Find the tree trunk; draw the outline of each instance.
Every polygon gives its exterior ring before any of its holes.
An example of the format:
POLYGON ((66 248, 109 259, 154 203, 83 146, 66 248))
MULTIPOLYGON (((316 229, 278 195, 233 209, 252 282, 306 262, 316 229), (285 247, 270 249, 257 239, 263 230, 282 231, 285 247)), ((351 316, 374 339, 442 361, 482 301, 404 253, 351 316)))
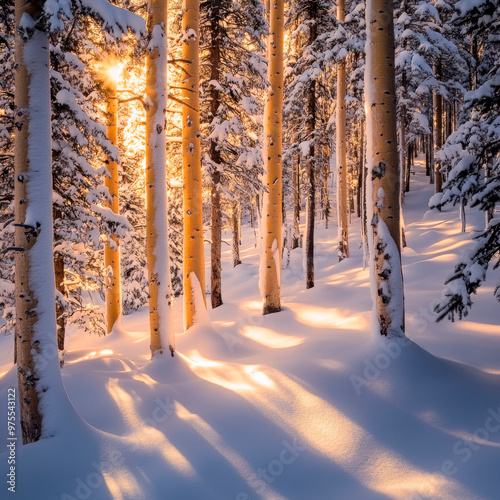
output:
POLYGON ((376 307, 377 321, 380 335, 391 337, 404 336, 404 300, 401 261, 400 194, 400 178, 397 143, 397 117, 396 106, 393 4, 391 0, 368 0, 366 13, 367 37, 367 54, 365 83, 368 136, 367 157, 371 196, 370 233, 370 253, 372 277, 376 287, 372 292, 376 307))
POLYGON ((183 83, 183 121, 182 132, 183 136, 182 151, 183 160, 184 232, 184 327, 188 328, 193 325, 196 307, 205 308, 205 272, 203 242, 202 185, 200 132, 199 97, 199 0, 186 0, 183 5, 183 22, 182 26, 186 39, 183 43, 183 59, 187 61, 183 83), (203 299, 203 303, 195 303, 195 297, 193 287, 200 287, 199 293, 203 299))
MULTIPOLYGON (((399 161, 402 177, 400 184, 401 190, 401 203, 403 203, 405 194, 407 185, 406 181, 408 176, 407 171, 405 167, 406 163, 405 161, 406 143, 406 105, 401 105, 399 122, 400 134, 400 149, 399 147, 400 155, 399 161)), ((403 69, 402 76, 403 96, 406 96, 406 90, 407 84, 406 77, 406 73, 403 69)))
MULTIPOLYGON (((306 289, 314 288, 314 243, 315 213, 316 205, 315 201, 316 195, 315 164, 315 145, 316 113, 316 81, 312 80, 309 84, 307 95, 307 116, 305 130, 307 138, 310 142, 308 154, 306 158, 307 196, 306 205, 306 214, 305 245, 304 249, 305 255, 305 267, 306 289)), ((309 45, 311 46, 315 41, 317 37, 317 24, 315 22, 309 26, 309 45)), ((309 14, 309 19, 316 19, 317 15, 316 1, 312 0, 310 3, 309 14)))
MULTIPOLYGON (((211 140, 209 154, 212 165, 211 208, 211 298, 212 310, 223 304, 222 295, 221 275, 222 271, 221 257, 222 251, 222 227, 221 198, 219 187, 221 180, 220 171, 217 169, 221 162, 221 154, 216 141, 211 140)), ((211 81, 219 81, 220 77, 220 47, 219 43, 220 9, 219 2, 213 1, 210 22, 212 43, 210 49, 211 81)), ((212 120, 216 117, 220 104, 220 93, 216 86, 210 86, 210 119, 212 120)))
POLYGON ((430 120, 430 128, 431 130, 429 135, 428 133, 428 146, 429 162, 429 166, 430 184, 435 184, 435 178, 434 147, 434 131, 433 120, 430 120))
POLYGON ((270 30, 268 40, 268 76, 271 87, 267 95, 264 120, 264 164, 266 172, 266 186, 269 192, 264 195, 265 200, 263 206, 263 233, 264 241, 261 265, 261 293, 263 297, 263 314, 281 311, 281 252, 282 240, 281 236, 282 216, 282 119, 283 97, 283 53, 284 31, 284 0, 277 0, 269 6, 270 30))
POLYGON ((147 24, 150 41, 146 63, 147 68, 146 92, 148 99, 148 105, 146 111, 146 186, 147 208, 146 216, 147 250, 147 259, 149 282, 149 299, 151 351, 152 356, 163 353, 167 347, 174 356, 175 342, 171 309, 171 288, 170 265, 168 249, 167 199, 166 190, 166 153, 165 114, 168 90, 167 83, 167 36, 166 32, 167 14, 167 0, 150 0, 147 24))
POLYGON ((217 171, 212 174, 211 199, 211 298, 212 310, 223 304, 221 289, 221 274, 222 268, 221 259, 222 247, 222 240, 221 205, 220 194, 218 187, 220 182, 220 172, 217 171))
POLYGON ((231 217, 232 241, 232 248, 233 268, 242 263, 241 262, 239 252, 240 241, 239 240, 239 224, 240 220, 239 215, 239 204, 236 202, 234 202, 231 217))
MULTIPOLYGON (((56 289, 64 298, 65 294, 65 286, 64 281, 65 277, 64 266, 64 260, 63 256, 56 252, 54 256, 55 284, 56 289)), ((64 309, 60 303, 56 301, 57 336, 58 349, 62 352, 64 350, 65 340, 65 324, 64 309)))
POLYGON ((430 156, 429 149, 430 151, 429 144, 428 135, 423 140, 424 144, 425 160, 426 176, 431 177, 431 169, 432 171, 430 164, 430 156))
MULTIPOLYGON (((442 97, 437 90, 434 90, 433 97, 434 119, 434 147, 437 151, 443 145, 443 120, 442 97)), ((442 187, 443 179, 440 168, 440 165, 434 157, 435 185, 435 193, 442 192, 442 187)), ((441 79, 441 63, 438 63, 434 68, 434 72, 437 78, 441 79)))
POLYGON ((300 178, 299 171, 300 173, 300 157, 299 155, 296 165, 295 163, 292 167, 293 196, 294 201, 293 206, 293 230, 292 249, 298 248, 300 243, 300 196, 299 184, 300 178))
POLYGON ((401 168, 404 168, 405 174, 404 184, 404 188, 405 192, 409 192, 410 190, 410 184, 411 168, 413 157, 414 145, 410 144, 407 146, 406 165, 405 164, 401 164, 401 168))
MULTIPOLYGON (((15 143, 15 246, 22 250, 16 251, 15 264, 16 268, 15 277, 17 358, 19 412, 23 444, 39 440, 42 435, 49 435, 54 430, 46 426, 40 410, 41 405, 45 408, 44 412, 57 412, 58 408, 53 407, 57 393, 55 384, 61 380, 57 352, 57 333, 55 306, 55 281, 53 257, 52 196, 50 86, 49 79, 49 36, 36 28, 28 41, 24 41, 17 32, 15 46, 16 70, 15 92, 16 118, 15 143)), ((16 26, 18 27, 22 16, 38 19, 42 12, 43 2, 15 1, 16 26)))
MULTIPOLYGON (((115 233, 111 237, 113 245, 105 244, 104 255, 105 259, 105 277, 106 309, 107 325, 106 330, 109 335, 118 317, 121 313, 120 259, 119 248, 119 239, 115 233)), ((112 200, 106 204, 115 214, 119 214, 119 179, 118 164, 109 157, 106 165, 111 177, 105 178, 105 184, 109 191, 112 200)), ((107 132, 108 138, 113 145, 117 146, 117 135, 118 103, 116 81, 111 80, 110 97, 108 98, 107 109, 109 123, 107 127, 107 132)))
MULTIPOLYGON (((323 211, 325 219, 325 229, 328 229, 329 225, 329 221, 331 213, 331 209, 329 193, 329 173, 330 175, 329 160, 323 170, 323 211)), ((327 158, 329 158, 329 150, 325 156, 327 158)))
POLYGON ((369 256, 368 231, 367 198, 367 168, 365 142, 366 137, 365 128, 365 121, 361 121, 360 126, 360 138, 361 146, 360 163, 361 179, 360 183, 361 187, 360 189, 361 227, 361 236, 363 252, 363 261, 365 266, 368 266, 369 256))
MULTIPOLYGON (((338 242, 338 257, 340 261, 349 256, 348 237, 348 220, 347 215, 348 211, 347 198, 347 175, 346 152, 346 109, 345 105, 346 85, 345 60, 337 65, 337 103, 336 126, 336 152, 337 174, 337 198, 338 242)), ((339 22, 343 22, 345 18, 345 4, 344 0, 339 0, 337 8, 337 18, 339 22)))
MULTIPOLYGON (((64 260, 63 256, 58 252, 54 252, 54 260, 55 286, 56 290, 62 296, 63 300, 66 294, 64 280, 65 282, 64 260)), ((64 315, 65 310, 60 301, 56 299, 56 314, 58 350, 63 351, 65 342, 65 329, 66 323, 64 315)), ((53 208, 53 216, 54 222, 62 217, 60 209, 53 208)), ((54 232, 54 245, 56 246, 62 239, 60 235, 54 232)))
POLYGON ((446 103, 446 126, 445 137, 443 137, 443 142, 442 140, 443 144, 451 134, 453 130, 451 129, 453 129, 452 124, 453 104, 451 101, 446 103))
MULTIPOLYGON (((306 206, 306 218, 305 241, 305 248, 304 246, 306 268, 305 272, 306 276, 306 289, 314 288, 314 236, 315 214, 315 175, 314 160, 310 157, 308 157, 306 171, 307 171, 308 187, 306 206)), ((309 155, 314 154, 314 147, 311 147, 309 155)))

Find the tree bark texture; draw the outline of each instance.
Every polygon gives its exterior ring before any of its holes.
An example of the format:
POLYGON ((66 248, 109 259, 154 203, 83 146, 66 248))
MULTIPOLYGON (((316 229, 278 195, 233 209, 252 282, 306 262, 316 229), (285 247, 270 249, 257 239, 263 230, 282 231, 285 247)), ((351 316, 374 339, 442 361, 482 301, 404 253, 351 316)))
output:
POLYGON ((400 190, 400 173, 397 143, 397 113, 396 106, 393 4, 391 0, 368 0, 367 7, 367 71, 365 84, 368 133, 368 172, 371 195, 371 249, 373 292, 379 333, 384 336, 392 337, 404 335, 404 307, 403 280, 401 266, 400 190))
POLYGON ((167 84, 167 35, 166 31, 167 17, 167 0, 150 0, 148 4, 148 14, 147 27, 150 40, 146 62, 147 69, 146 90, 148 105, 146 111, 146 195, 147 201, 146 224, 146 238, 149 293, 150 346, 152 356, 163 353, 168 347, 172 356, 175 349, 175 340, 171 310, 171 289, 170 266, 168 247, 167 200, 166 187, 166 150, 165 115, 168 89, 167 84))
MULTIPOLYGON (((105 271, 106 317, 107 321, 106 332, 110 333, 118 317, 121 313, 121 299, 120 266, 119 239, 115 233, 111 237, 114 245, 106 244, 104 249, 105 271)), ((119 214, 119 176, 118 163, 112 159, 108 158, 107 166, 110 176, 105 178, 105 184, 108 189, 111 200, 107 205, 115 214, 119 214)), ((113 145, 117 146, 117 139, 118 103, 116 82, 112 80, 110 90, 112 95, 108 98, 107 109, 109 123, 107 127, 107 132, 108 138, 113 145)))
MULTIPOLYGON (((345 61, 341 61, 337 66, 337 102, 336 125, 336 152, 337 174, 337 198, 338 242, 338 256, 340 261, 349 256, 348 237, 348 205, 347 192, 348 191, 346 153, 347 149, 346 136, 346 108, 345 104, 346 88, 346 76, 345 61)), ((344 0, 339 0, 337 8, 337 19, 342 23, 345 19, 345 4, 344 0)))
MULTIPOLYGON (((15 259, 15 282, 17 363, 20 424, 24 444, 39 440, 42 435, 47 434, 41 408, 50 399, 55 388, 47 383, 46 375, 55 383, 60 370, 57 354, 57 333, 55 305, 55 282, 53 252, 51 145, 49 35, 36 28, 27 41, 17 32, 15 44, 16 72, 15 89, 16 120, 14 165, 15 171, 15 245, 18 249, 15 259)), ((18 28, 22 16, 27 15, 36 20, 41 14, 44 2, 15 0, 15 21, 18 28)))
POLYGON ((183 278, 184 298, 184 327, 188 328, 193 325, 196 307, 205 307, 205 272, 203 242, 202 185, 199 102, 199 0, 186 0, 183 5, 183 17, 182 26, 184 35, 183 46, 183 57, 186 71, 182 85, 183 89, 182 95, 184 103, 183 110, 182 139, 184 212, 183 216, 184 224, 184 274, 183 278), (203 298, 203 304, 196 304, 192 286, 200 286, 200 293, 203 298))
POLYGON ((283 55, 284 33, 284 0, 277 0, 269 5, 270 30, 268 40, 268 76, 271 87, 267 95, 264 120, 264 162, 266 173, 265 181, 268 192, 264 196, 265 200, 263 206, 263 252, 261 264, 261 291, 263 298, 263 314, 281 311, 281 258, 282 238, 281 234, 282 222, 282 121, 283 99, 283 55))

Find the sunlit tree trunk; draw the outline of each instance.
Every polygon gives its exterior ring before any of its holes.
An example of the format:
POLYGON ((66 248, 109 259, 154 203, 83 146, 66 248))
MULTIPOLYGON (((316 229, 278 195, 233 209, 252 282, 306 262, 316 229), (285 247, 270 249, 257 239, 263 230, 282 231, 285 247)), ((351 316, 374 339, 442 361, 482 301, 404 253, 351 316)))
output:
POLYGON ((263 314, 281 311, 281 258, 282 194, 282 119, 283 97, 283 53, 284 31, 284 0, 277 0, 269 6, 270 31, 268 39, 268 55, 269 59, 268 76, 271 87, 267 95, 264 120, 264 162, 266 173, 265 181, 268 192, 264 194, 263 213, 263 252, 261 264, 261 293, 263 297, 263 314))
POLYGON ((171 284, 168 242, 166 179, 166 152, 165 115, 167 99, 167 36, 166 32, 167 16, 167 0, 150 0, 148 6, 148 17, 147 24, 149 44, 146 62, 147 69, 146 90, 148 101, 146 117, 146 196, 147 200, 146 227, 147 264, 148 268, 149 289, 150 347, 152 356, 163 353, 168 347, 173 357, 175 343, 171 307, 171 284))
POLYGON ((404 335, 404 299, 401 263, 400 194, 400 177, 397 144, 397 116, 396 109, 393 4, 391 0, 368 0, 366 13, 367 37, 367 70, 365 78, 367 121, 367 147, 368 179, 371 197, 369 220, 371 237, 369 238, 372 279, 375 285, 372 292, 376 307, 376 317, 381 335, 391 337, 404 335))
MULTIPOLYGON (((107 321, 106 332, 110 333, 118 317, 121 313, 121 297, 119 240, 116 234, 111 235, 112 244, 106 244, 104 252, 105 260, 105 273, 106 315, 107 321)), ((107 105, 107 110, 109 123, 107 127, 107 132, 108 138, 113 145, 117 146, 118 97, 117 99, 117 86, 116 81, 110 80, 110 94, 107 105)), ((108 158, 107 167, 111 177, 106 177, 105 184, 109 191, 112 200, 107 205, 115 214, 119 214, 119 175, 117 162, 110 158, 108 158)))
MULTIPOLYGON (((19 410, 23 444, 36 441, 47 432, 40 408, 48 403, 55 388, 56 377, 60 377, 56 339, 55 284, 53 252, 52 200, 50 87, 49 80, 49 36, 36 28, 27 42, 17 33, 15 45, 16 71, 15 91, 16 117, 15 146, 15 239, 16 252, 15 267, 16 324, 18 389, 19 410)), ((44 2, 29 2, 15 0, 16 27, 24 15, 37 19, 41 14, 44 2)), ((45 407, 45 412, 58 409, 45 407)))
MULTIPOLYGON (((347 182, 346 145, 346 110, 345 106, 346 84, 345 61, 341 61, 337 66, 337 86, 336 141, 337 184, 337 210, 338 232, 338 256, 340 261, 349 256, 348 239, 348 221, 347 182)), ((345 4, 344 0, 339 0, 337 8, 337 19, 342 23, 345 18, 345 4)))
POLYGON ((183 17, 182 26, 184 35, 183 48, 183 58, 186 62, 183 84, 183 122, 182 129, 183 139, 182 143, 184 198, 183 218, 184 222, 184 253, 183 257, 184 267, 184 327, 188 328, 193 325, 196 307, 205 307, 205 274, 203 240, 202 189, 199 101, 199 0, 186 0, 183 5, 183 17), (203 304, 195 303, 194 287, 200 287, 200 294, 203 298, 203 304))
MULTIPOLYGON (((434 116, 435 120, 434 127, 434 148, 437 150, 443 145, 443 117, 442 96, 434 89, 433 100, 434 116)), ((435 192, 442 192, 442 187, 443 179, 439 164, 434 157, 435 185, 435 192)), ((437 63, 434 69, 437 78, 440 79, 441 75, 441 64, 437 63)))

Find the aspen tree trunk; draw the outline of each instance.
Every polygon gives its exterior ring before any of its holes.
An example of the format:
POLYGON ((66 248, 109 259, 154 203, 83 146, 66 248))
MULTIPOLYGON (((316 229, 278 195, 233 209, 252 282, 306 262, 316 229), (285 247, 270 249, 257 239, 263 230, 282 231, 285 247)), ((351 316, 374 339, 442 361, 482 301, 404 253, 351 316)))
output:
POLYGON ((234 201, 231 218, 232 240, 232 246, 233 268, 242 263, 241 262, 239 252, 240 241, 239 238, 239 227, 240 223, 239 212, 239 204, 234 201))
POLYGON ((184 275, 183 279, 184 297, 184 325, 186 329, 193 325, 196 307, 205 307, 205 272, 203 242, 202 189, 199 101, 199 0, 186 0, 183 5, 183 17, 182 26, 184 35, 183 48, 183 59, 188 61, 185 65, 186 74, 182 84, 183 90, 183 119, 182 132, 183 136, 182 147, 183 164, 184 230, 184 275), (195 297, 192 286, 200 287, 200 293, 203 298, 203 304, 195 304, 195 297))
MULTIPOLYGON (((433 95, 434 121, 434 148, 437 150, 443 145, 443 117, 442 96, 435 89, 433 95)), ((443 179, 439 164, 434 157, 435 185, 435 193, 442 192, 442 187, 443 179)), ((433 71, 439 80, 441 76, 441 64, 437 63, 433 71)))
MULTIPOLYGON (((24 444, 39 440, 42 435, 49 435, 54 429, 47 427, 40 408, 44 406, 44 414, 59 410, 51 406, 56 400, 58 378, 62 389, 57 351, 57 333, 55 306, 55 282, 53 252, 51 144, 51 123, 49 69, 49 34, 36 29, 27 42, 17 32, 15 46, 16 70, 15 92, 16 116, 15 145, 15 247, 22 250, 16 251, 15 266, 16 328, 20 425, 24 444)), ((29 2, 15 0, 15 21, 18 28, 22 15, 37 19, 41 14, 44 2, 29 2)))
POLYGON ((266 172, 266 186, 269 192, 264 194, 263 215, 263 253, 261 263, 261 292, 263 299, 263 314, 281 311, 281 255, 282 239, 281 235, 282 221, 282 119, 283 97, 283 53, 284 31, 284 0, 277 0, 269 5, 270 30, 268 40, 268 55, 269 59, 268 76, 271 87, 267 95, 264 120, 264 164, 266 172))
MULTIPOLYGON (((211 298, 212 310, 223 304, 222 295, 221 275, 222 271, 221 257, 222 251, 222 224, 221 203, 219 187, 221 180, 220 171, 216 170, 212 173, 211 200, 211 298)), ((220 6, 218 1, 212 2, 211 21, 211 35, 212 43, 210 48, 211 80, 215 81, 219 81, 220 75, 220 38, 219 34, 220 18, 220 6)), ((213 120, 216 115, 220 105, 220 92, 215 86, 211 86, 210 91, 210 103, 211 119, 213 120)), ((216 142, 212 140, 210 146, 210 159, 215 166, 221 164, 221 155, 216 142)))
POLYGON ((404 300, 401 264, 400 191, 400 178, 397 143, 397 119, 395 82, 393 4, 392 0, 368 0, 366 13, 367 37, 367 71, 365 77, 368 143, 367 148, 368 172, 368 181, 370 185, 370 212, 369 216, 371 237, 369 238, 372 279, 372 291, 380 334, 389 337, 404 336, 404 300))
MULTIPOLYGON (((337 102, 336 125, 336 152, 337 174, 337 192, 338 248, 338 256, 340 261, 349 256, 348 239, 348 222, 347 177, 346 152, 346 110, 345 106, 346 84, 345 60, 337 65, 337 102)), ((342 23, 345 18, 345 4, 344 0, 339 0, 337 10, 337 19, 342 23)))
MULTIPOLYGON (((114 245, 106 244, 104 251, 106 275, 105 276, 106 298, 106 313, 107 323, 106 330, 109 335, 118 317, 121 313, 121 299, 120 266, 119 239, 116 234, 113 234, 111 238, 114 245)), ((117 146, 117 137, 118 103, 116 81, 112 80, 110 90, 111 94, 108 99, 107 108, 108 118, 110 121, 107 127, 107 132, 108 138, 113 145, 117 146)), ((110 158, 108 158, 107 166, 110 176, 105 178, 105 184, 109 191, 112 200, 107 205, 115 214, 119 214, 119 179, 118 164, 110 158)))
POLYGON ((168 90, 167 81, 167 0, 149 0, 147 26, 149 42, 146 64, 147 68, 146 89, 148 104, 146 111, 146 195, 147 201, 146 224, 146 242, 149 290, 150 347, 152 356, 162 353, 168 348, 173 357, 175 348, 175 341, 171 308, 171 283, 168 247, 167 201, 166 188, 166 149, 165 116, 168 90))

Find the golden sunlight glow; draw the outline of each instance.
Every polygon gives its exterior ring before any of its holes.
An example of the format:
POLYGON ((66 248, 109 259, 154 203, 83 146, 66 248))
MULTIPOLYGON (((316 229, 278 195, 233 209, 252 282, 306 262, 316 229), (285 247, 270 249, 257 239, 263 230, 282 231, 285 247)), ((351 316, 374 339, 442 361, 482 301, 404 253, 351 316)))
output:
POLYGON ((338 309, 334 308, 329 308, 317 307, 309 305, 294 304, 292 309, 296 315, 298 320, 305 324, 315 327, 333 327, 333 326, 348 330, 366 330, 369 325, 367 319, 360 315, 351 315, 342 312, 338 309))
POLYGON ((240 334, 258 343, 270 348, 290 348, 302 344, 306 338, 301 337, 297 337, 280 334, 273 330, 258 326, 246 325, 241 328, 240 334))
POLYGON ((496 336, 500 336, 500 325, 481 323, 469 321, 461 321, 456 323, 456 327, 461 330, 470 330, 477 333, 496 336))
POLYGON ((108 356, 113 355, 113 350, 109 349, 105 349, 98 352, 97 351, 93 351, 87 354, 75 359, 66 361, 67 364, 74 364, 83 361, 100 357, 104 357, 108 356))
POLYGON ((268 387, 272 387, 274 384, 270 378, 262 371, 257 371, 260 367, 257 365, 249 365, 244 368, 245 373, 246 373, 258 384, 262 386, 268 387))
POLYGON ((205 358, 200 354, 198 350, 193 350, 188 353, 188 357, 179 352, 178 353, 179 356, 186 361, 187 361, 190 366, 201 367, 217 367, 222 366, 222 363, 205 358))
POLYGON ((100 77, 104 83, 105 86, 112 89, 117 87, 122 77, 123 70, 124 64, 120 62, 114 57, 110 57, 104 61, 100 65, 100 77))
POLYGON ((237 323, 234 321, 217 321, 213 323, 218 326, 233 326, 237 323))
POLYGON ((258 311, 262 310, 263 304, 262 306, 262 301, 255 300, 251 300, 243 303, 243 307, 247 309, 257 310, 258 311))
POLYGON ((143 383, 149 386, 153 386, 157 385, 157 382, 148 375, 143 373, 137 373, 132 376, 133 379, 143 383))
POLYGON ((106 65, 106 67, 105 71, 108 78, 111 81, 116 85, 118 84, 121 78, 122 73, 123 69, 123 64, 122 64, 115 61, 110 64, 111 65, 106 65))
MULTIPOLYGON (((436 499, 453 498, 456 485, 451 478, 437 477, 420 469, 398 453, 381 443, 372 435, 348 416, 279 371, 262 365, 211 362, 205 358, 203 365, 194 363, 189 366, 197 376, 212 383, 237 392, 281 428, 301 445, 325 456, 367 487, 392 499, 405 500, 416 494, 424 494, 436 499), (241 387, 245 385, 254 390, 241 391, 241 387), (371 453, 360 453, 364 448, 374 451, 371 453)), ((231 460, 237 460, 223 446, 218 435, 198 416, 190 413, 184 407, 178 406, 178 415, 195 423, 199 432, 231 460)))

